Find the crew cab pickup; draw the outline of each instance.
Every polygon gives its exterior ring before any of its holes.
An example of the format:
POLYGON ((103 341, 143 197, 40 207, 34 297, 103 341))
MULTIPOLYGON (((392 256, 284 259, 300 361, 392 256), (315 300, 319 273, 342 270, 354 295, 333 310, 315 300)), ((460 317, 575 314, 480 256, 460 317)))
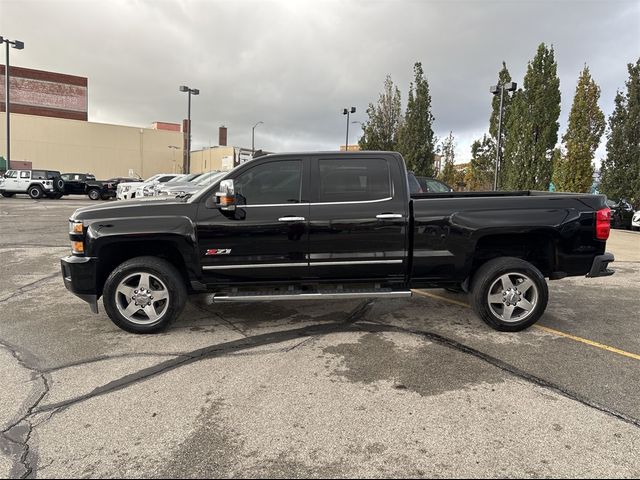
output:
POLYGON ((152 333, 163 329, 182 312, 188 294, 209 293, 213 302, 234 302, 381 297, 410 297, 414 288, 456 288, 468 292, 475 311, 489 326, 502 331, 519 331, 535 323, 545 311, 548 298, 547 278, 553 280, 569 276, 599 277, 614 274, 607 266, 615 258, 604 250, 611 225, 605 196, 526 191, 508 192, 453 192, 409 194, 406 166, 400 154, 392 152, 332 152, 265 155, 240 165, 210 186, 189 197, 136 200, 77 209, 68 222, 73 254, 61 260, 65 287, 89 303, 95 313, 100 296, 110 320, 123 329, 137 333, 152 333))
POLYGON ((110 198, 115 198, 116 194, 116 184, 112 182, 96 180, 95 176, 91 174, 77 173, 63 173, 61 176, 64 181, 64 195, 86 195, 92 200, 106 200, 110 198))

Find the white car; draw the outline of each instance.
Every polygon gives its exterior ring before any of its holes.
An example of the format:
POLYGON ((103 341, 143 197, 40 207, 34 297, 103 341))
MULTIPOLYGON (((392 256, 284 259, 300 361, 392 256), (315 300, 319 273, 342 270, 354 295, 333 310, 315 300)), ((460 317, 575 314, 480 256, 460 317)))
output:
POLYGON ((640 230, 640 209, 633 214, 631 228, 632 230, 636 231, 640 230))
POLYGON ((116 198, 119 200, 125 200, 142 197, 146 195, 153 195, 154 187, 157 183, 165 183, 179 175, 177 174, 157 174, 147 179, 143 182, 127 182, 118 184, 117 189, 116 198))

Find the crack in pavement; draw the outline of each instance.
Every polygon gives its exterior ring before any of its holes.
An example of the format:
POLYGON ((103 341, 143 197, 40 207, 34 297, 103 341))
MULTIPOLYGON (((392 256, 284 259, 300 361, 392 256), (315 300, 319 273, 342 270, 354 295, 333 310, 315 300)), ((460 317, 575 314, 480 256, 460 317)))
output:
POLYGON ((341 323, 315 324, 290 330, 271 332, 213 345, 197 349, 180 357, 171 359, 124 376, 95 389, 88 393, 66 400, 41 406, 33 413, 40 413, 58 409, 63 410, 71 406, 84 401, 123 389, 151 378, 204 359, 216 358, 231 352, 241 351, 256 347, 280 343, 302 337, 316 336, 345 331, 353 328, 353 324, 361 318, 373 303, 372 299, 361 302, 341 323))
MULTIPOLYGON (((244 351, 257 347, 276 344, 302 337, 307 337, 292 347, 284 348, 279 351, 287 352, 299 347, 319 336, 337 333, 355 332, 378 333, 391 332, 417 335, 456 351, 472 356, 524 381, 552 391, 564 397, 636 427, 640 427, 640 420, 624 413, 609 408, 542 378, 538 377, 493 356, 452 339, 430 331, 401 327, 363 319, 374 301, 370 300, 362 302, 339 323, 312 324, 304 327, 261 334, 200 348, 189 352, 183 352, 173 358, 116 379, 87 393, 55 403, 40 405, 49 388, 45 373, 63 368, 39 372, 44 384, 44 391, 28 410, 26 414, 10 428, 2 432, 2 438, 20 447, 21 454, 17 467, 21 466, 24 472, 23 479, 34 471, 29 461, 29 442, 33 429, 49 421, 53 416, 67 408, 88 400, 124 389, 184 366, 203 360, 244 351), (47 418, 33 424, 29 418, 40 414, 48 414, 47 418), (19 432, 21 422, 27 422, 27 431, 19 432)), ((23 363, 17 351, 3 344, 22 365, 32 370, 37 371, 23 363)), ((97 361, 108 358, 97 357, 84 362, 97 361)), ((83 365, 82 361, 70 366, 83 365)))
POLYGON ((35 401, 31 401, 24 415, 12 423, 0 432, 0 445, 14 457, 14 462, 11 471, 11 477, 16 477, 25 478, 31 474, 34 469, 28 459, 30 448, 29 443, 33 429, 33 425, 29 418, 34 414, 34 410, 40 403, 48 393, 50 389, 50 385, 46 375, 35 367, 28 364, 23 356, 26 354, 19 352, 17 348, 5 342, 0 342, 0 346, 9 352, 22 368, 26 369, 36 374, 42 381, 42 389, 35 401))
POLYGON ((59 276, 61 272, 57 271, 54 273, 52 273, 38 279, 28 284, 22 286, 8 296, 4 298, 0 299, 0 303, 3 303, 18 296, 28 292, 34 289, 37 284, 51 279, 59 276))

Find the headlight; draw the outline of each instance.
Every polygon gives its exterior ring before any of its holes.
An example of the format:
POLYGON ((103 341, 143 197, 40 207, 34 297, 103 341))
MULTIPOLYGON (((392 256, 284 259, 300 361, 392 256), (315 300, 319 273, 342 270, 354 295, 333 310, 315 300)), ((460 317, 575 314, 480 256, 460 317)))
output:
POLYGON ((69 224, 69 233, 72 237, 72 254, 84 254, 84 239, 77 240, 78 236, 82 236, 84 233, 84 227, 82 222, 70 221, 69 224))
POLYGON ((72 235, 81 235, 84 233, 83 226, 83 222, 71 221, 69 223, 69 234, 72 235))

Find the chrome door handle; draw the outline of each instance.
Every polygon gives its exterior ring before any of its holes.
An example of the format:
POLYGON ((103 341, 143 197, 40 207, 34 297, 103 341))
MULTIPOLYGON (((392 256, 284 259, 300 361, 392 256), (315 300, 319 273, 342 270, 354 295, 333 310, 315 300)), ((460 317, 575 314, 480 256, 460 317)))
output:
POLYGON ((277 220, 280 222, 298 222, 305 221, 305 217, 291 216, 287 216, 285 217, 281 217, 277 220))
POLYGON ((394 214, 388 213, 390 214, 382 214, 376 215, 376 218, 379 219, 399 219, 403 218, 403 215, 401 214, 394 214))

